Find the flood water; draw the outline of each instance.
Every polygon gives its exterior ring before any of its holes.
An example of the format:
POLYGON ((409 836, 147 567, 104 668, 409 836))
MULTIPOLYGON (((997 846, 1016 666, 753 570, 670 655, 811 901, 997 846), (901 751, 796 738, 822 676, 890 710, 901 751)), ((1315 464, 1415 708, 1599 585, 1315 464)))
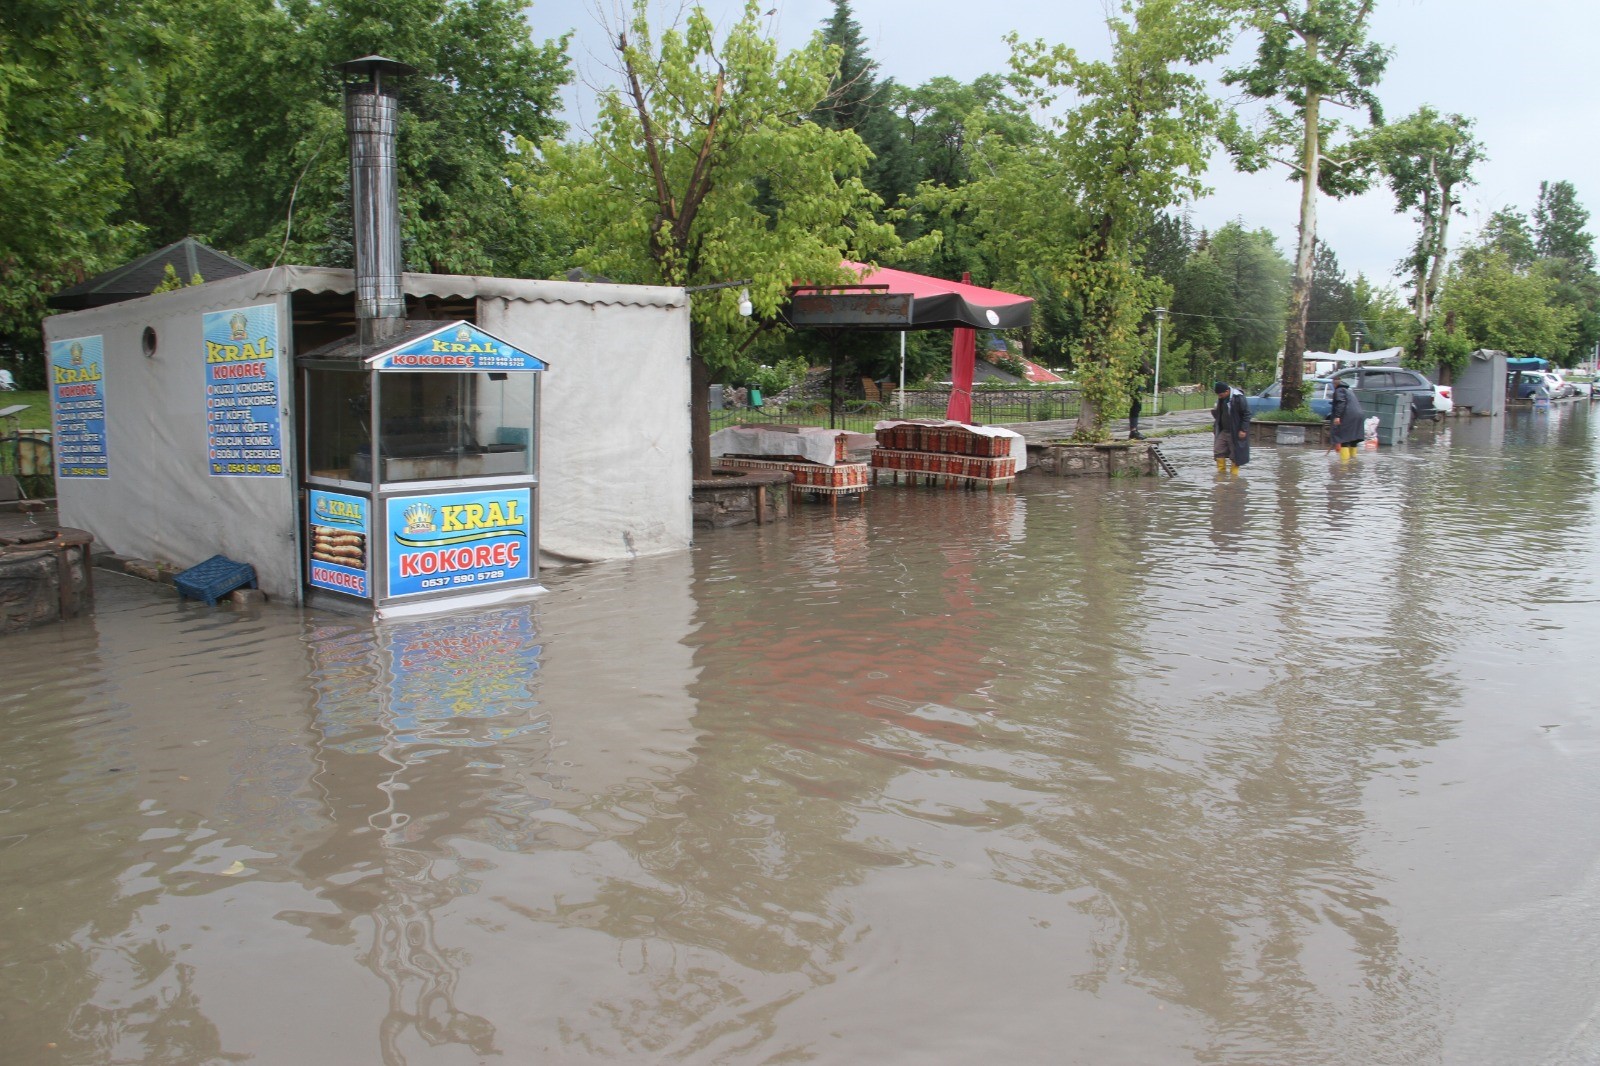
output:
POLYGON ((182 603, 142 582, 100 574, 96 617, 0 641, 0 1058, 9 1063, 931 1063, 1600 1064, 1600 412, 1572 406, 1421 431, 1410 444, 1339 463, 1316 450, 1262 447, 1240 477, 1217 477, 1203 436, 1170 440, 1177 481, 1032 481, 995 494, 880 486, 865 507, 807 504, 788 524, 707 533, 684 555, 545 573, 548 594, 518 608, 383 624, 269 606, 252 615, 182 603))

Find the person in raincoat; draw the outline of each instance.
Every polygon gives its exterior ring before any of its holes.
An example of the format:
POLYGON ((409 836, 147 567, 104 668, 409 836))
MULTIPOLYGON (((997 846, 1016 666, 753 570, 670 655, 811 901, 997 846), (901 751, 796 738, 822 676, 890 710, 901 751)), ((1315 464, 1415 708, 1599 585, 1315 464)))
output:
POLYGON ((1231 460, 1235 471, 1249 461, 1250 449, 1248 430, 1250 415, 1248 401, 1241 391, 1219 381, 1213 385, 1217 401, 1213 411, 1214 435, 1214 454, 1219 472, 1226 471, 1231 460))
POLYGON ((1343 379, 1335 379, 1331 394, 1330 445, 1338 448, 1341 460, 1354 458, 1365 437, 1365 415, 1359 400, 1343 379))

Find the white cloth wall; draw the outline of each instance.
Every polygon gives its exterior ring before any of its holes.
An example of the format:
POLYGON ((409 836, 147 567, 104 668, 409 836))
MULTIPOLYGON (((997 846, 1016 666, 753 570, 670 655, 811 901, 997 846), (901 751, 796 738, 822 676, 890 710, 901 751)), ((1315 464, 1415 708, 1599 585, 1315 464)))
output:
MULTIPOLYGON (((692 540, 688 305, 681 289, 412 274, 403 279, 408 296, 466 296, 479 300, 478 324, 551 364, 541 379, 539 538, 543 565, 613 559, 684 550, 692 540)), ((105 383, 111 478, 105 480, 65 479, 58 486, 61 523, 91 531, 103 549, 188 567, 218 553, 255 566, 261 587, 279 601, 298 602, 301 594, 297 484, 293 477, 225 478, 208 476, 202 314, 265 303, 278 304, 283 439, 290 452, 298 448, 292 409, 295 376, 289 317, 294 293, 350 293, 354 284, 350 270, 281 267, 146 298, 53 317, 44 323, 47 340, 102 334, 105 345, 105 383), (148 359, 141 350, 144 327, 157 330, 157 351, 148 359)))
POLYGON ((99 549, 189 567, 217 554, 254 565, 260 587, 276 598, 298 602, 300 587, 296 487, 293 477, 210 477, 207 456, 206 368, 202 330, 204 313, 267 303, 278 304, 280 414, 286 445, 292 436, 293 364, 287 349, 286 296, 261 292, 260 273, 50 318, 45 322, 46 341, 100 334, 104 339, 104 383, 110 476, 106 479, 57 479, 60 524, 91 531, 99 549), (146 326, 156 331, 156 350, 147 358, 140 341, 146 326))

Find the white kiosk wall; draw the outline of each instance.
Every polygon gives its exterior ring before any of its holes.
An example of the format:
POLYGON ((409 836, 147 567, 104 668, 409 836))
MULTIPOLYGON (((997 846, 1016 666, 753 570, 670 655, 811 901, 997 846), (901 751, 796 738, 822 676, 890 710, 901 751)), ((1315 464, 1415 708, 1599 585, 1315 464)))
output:
POLYGON ((217 554, 254 565, 259 585, 275 598, 298 601, 300 578, 296 484, 288 461, 282 473, 214 477, 210 470, 207 393, 208 383, 204 326, 208 314, 269 306, 273 309, 279 433, 286 459, 293 446, 293 367, 288 345, 287 295, 260 291, 260 273, 50 318, 44 323, 48 351, 58 341, 89 335, 103 336, 108 477, 56 479, 60 523, 92 532, 101 550, 188 567, 217 554))
MULTIPOLYGON (((408 297, 453 296, 478 300, 478 324, 551 364, 543 377, 539 446, 541 566, 616 559, 687 549, 692 538, 688 305, 682 289, 407 273, 403 282, 408 297)), ((103 335, 109 475, 106 479, 63 479, 57 484, 61 523, 93 532, 102 549, 188 567, 218 553, 255 566, 261 588, 280 601, 299 602, 303 588, 295 469, 282 476, 217 477, 209 474, 204 315, 270 303, 277 307, 283 444, 290 456, 300 447, 292 408, 294 371, 290 323, 294 293, 351 293, 352 271, 302 267, 280 267, 100 308, 55 316, 45 322, 46 341, 103 335), (147 358, 140 340, 147 325, 155 331, 156 350, 147 358)))

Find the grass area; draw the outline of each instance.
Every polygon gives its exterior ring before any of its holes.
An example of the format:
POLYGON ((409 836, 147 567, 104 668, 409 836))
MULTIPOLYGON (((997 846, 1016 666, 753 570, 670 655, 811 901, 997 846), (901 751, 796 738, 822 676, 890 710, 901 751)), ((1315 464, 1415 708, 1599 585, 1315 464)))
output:
MULTIPOLYGON (((46 390, 37 391, 18 391, 0 392, 0 409, 20 404, 25 404, 30 406, 18 416, 17 428, 24 430, 35 429, 49 429, 51 424, 49 394, 46 390)), ((8 431, 12 428, 8 420, 0 429, 8 431)))

